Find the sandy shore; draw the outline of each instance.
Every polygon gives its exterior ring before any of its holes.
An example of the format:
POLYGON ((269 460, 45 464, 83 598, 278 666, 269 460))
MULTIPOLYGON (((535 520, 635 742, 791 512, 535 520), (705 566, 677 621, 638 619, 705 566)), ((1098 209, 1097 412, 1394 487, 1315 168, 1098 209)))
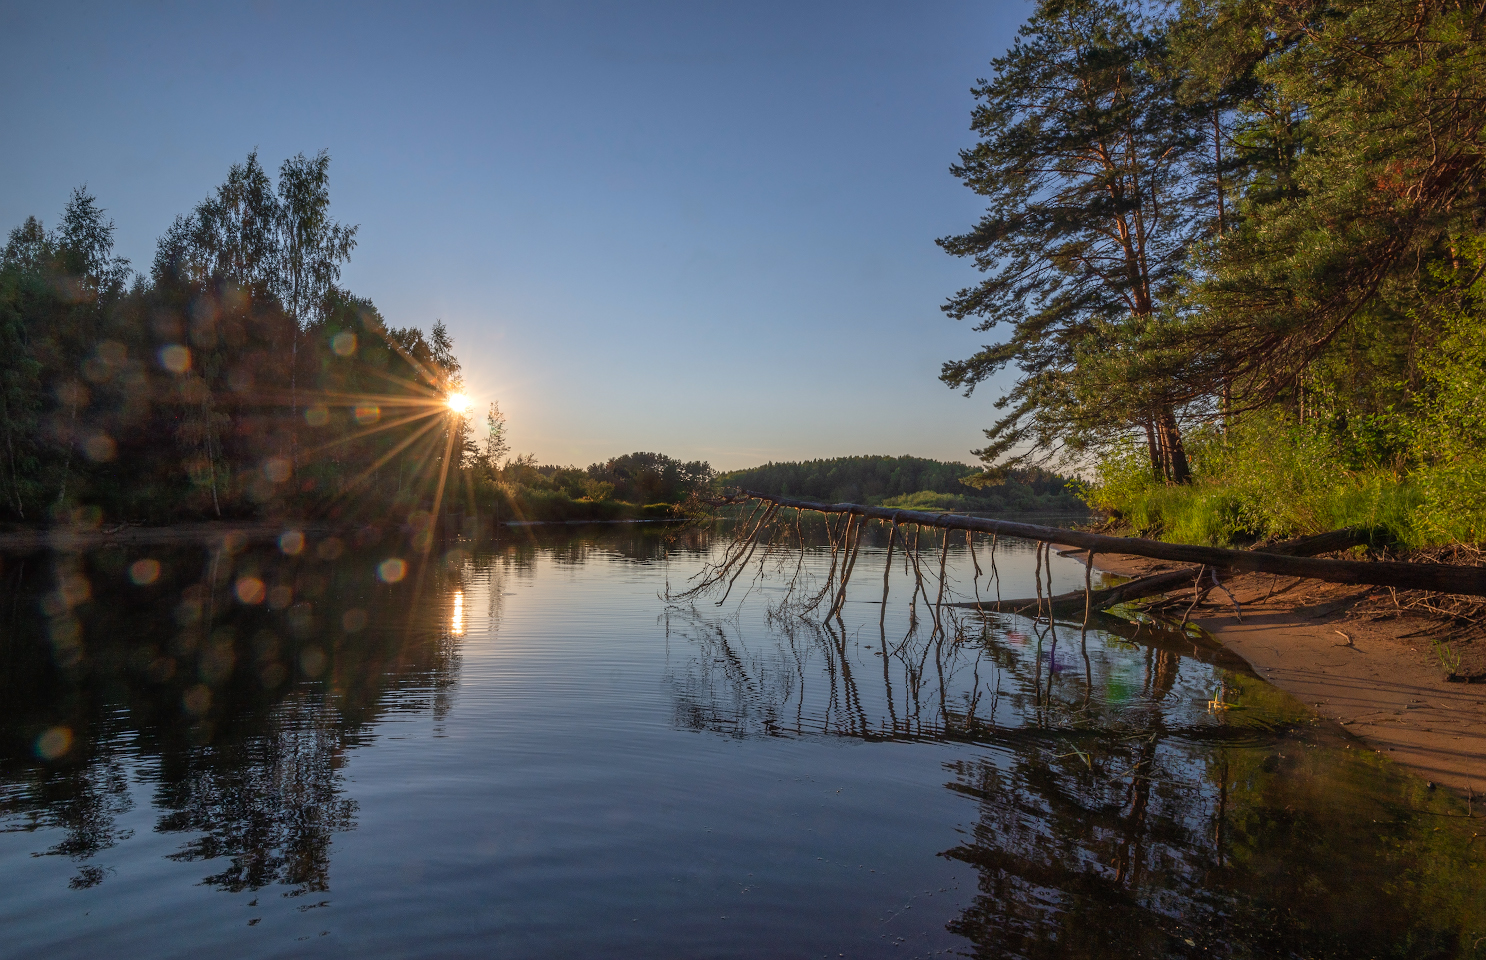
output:
MULTIPOLYGON (((1426 779, 1474 798, 1486 791, 1486 683, 1454 682, 1446 678, 1452 668, 1458 671, 1462 651, 1468 662, 1480 658, 1482 644, 1468 640, 1440 647, 1435 641, 1454 629, 1447 617, 1397 609, 1384 591, 1250 573, 1225 582, 1243 608, 1240 616, 1227 596, 1215 590, 1192 611, 1191 620, 1249 663, 1259 675, 1336 722, 1371 747, 1410 767, 1426 779)), ((1140 576, 1176 567, 1141 557, 1098 554, 1095 569, 1123 576, 1140 576)))

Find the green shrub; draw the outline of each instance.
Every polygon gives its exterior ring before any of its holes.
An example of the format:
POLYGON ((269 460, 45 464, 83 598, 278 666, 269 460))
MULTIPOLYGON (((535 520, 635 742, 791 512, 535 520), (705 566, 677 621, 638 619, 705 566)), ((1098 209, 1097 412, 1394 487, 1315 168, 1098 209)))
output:
MULTIPOLYGON (((1486 322, 1469 312, 1448 317, 1439 346, 1421 361, 1425 384, 1423 409, 1412 435, 1414 457, 1422 466, 1415 472, 1422 499, 1415 518, 1423 542, 1486 543, 1486 322)), ((1481 281, 1479 293, 1486 294, 1486 281, 1481 281)))
POLYGON ((1095 480, 1084 493, 1088 504, 1107 513, 1137 533, 1174 542, 1225 544, 1238 539, 1283 539, 1349 526, 1376 528, 1403 544, 1419 547, 1439 540, 1418 527, 1420 507, 1427 497, 1419 480, 1380 468, 1346 470, 1335 440, 1318 426, 1287 424, 1277 418, 1253 416, 1224 436, 1214 429, 1195 431, 1188 440, 1194 480, 1186 485, 1169 485, 1154 477, 1144 446, 1132 440, 1112 451, 1097 467, 1095 480))

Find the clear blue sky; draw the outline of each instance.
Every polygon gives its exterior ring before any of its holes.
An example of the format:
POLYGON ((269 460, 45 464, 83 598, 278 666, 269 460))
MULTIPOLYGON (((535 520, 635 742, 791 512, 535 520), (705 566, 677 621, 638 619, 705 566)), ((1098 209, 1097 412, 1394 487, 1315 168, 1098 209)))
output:
POLYGON ((475 400, 500 400, 516 448, 546 462, 585 463, 641 448, 730 468, 777 460, 878 452, 969 460, 1000 387, 990 383, 968 401, 936 380, 941 362, 973 352, 984 337, 942 315, 939 303, 979 275, 935 246, 934 238, 968 228, 983 207, 946 169, 970 138, 971 87, 1031 10, 1026 3, 675 4, 316 6, 258 0, 241 4, 0 4, 0 227, 7 231, 33 212, 54 224, 70 188, 85 182, 117 223, 120 253, 147 269, 156 236, 210 192, 254 146, 270 171, 292 153, 330 150, 335 217, 360 226, 359 245, 342 281, 397 325, 449 324, 475 400))

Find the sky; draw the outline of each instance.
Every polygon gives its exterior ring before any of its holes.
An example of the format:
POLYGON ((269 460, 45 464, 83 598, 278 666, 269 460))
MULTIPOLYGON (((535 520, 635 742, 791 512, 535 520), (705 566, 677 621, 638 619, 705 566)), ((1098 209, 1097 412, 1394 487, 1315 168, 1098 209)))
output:
POLYGON ((938 381, 939 366, 997 338, 944 316, 939 305, 980 275, 933 241, 969 229, 985 206, 948 171, 971 136, 972 85, 1010 44, 1031 6, 1023 2, 327 5, 257 1, 238 4, 0 4, 0 231, 33 214, 54 225, 71 189, 85 183, 117 225, 117 252, 147 270, 159 234, 208 195, 253 148, 272 173, 287 156, 329 150, 333 217, 359 227, 357 247, 341 281, 398 327, 448 324, 475 404, 499 401, 514 448, 543 462, 580 465, 643 449, 728 470, 773 461, 865 454, 904 454, 970 462, 1008 379, 987 382, 969 399, 938 381))

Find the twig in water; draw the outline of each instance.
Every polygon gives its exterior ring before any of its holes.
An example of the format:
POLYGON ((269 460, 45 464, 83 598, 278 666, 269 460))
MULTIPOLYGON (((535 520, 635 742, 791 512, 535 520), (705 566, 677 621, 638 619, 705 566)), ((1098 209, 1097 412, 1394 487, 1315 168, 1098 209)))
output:
POLYGON ((853 542, 850 546, 850 555, 848 560, 843 553, 843 567, 839 587, 839 592, 827 616, 834 614, 839 617, 846 598, 847 585, 854 568, 860 548, 867 519, 863 518, 856 526, 856 534, 853 542))
POLYGON ((1050 543, 1044 545, 1043 557, 1046 570, 1046 579, 1048 594, 1048 615, 1049 623, 1052 623, 1053 609, 1053 599, 1054 595, 1052 577, 1051 560, 1052 552, 1052 546, 1050 543))
POLYGON ((920 561, 919 538, 922 528, 918 527, 916 531, 914 546, 911 556, 917 591, 922 594, 927 609, 932 609, 932 602, 927 594, 927 589, 924 583, 920 561))
POLYGON ((979 589, 979 579, 982 573, 976 557, 973 541, 974 532, 967 530, 967 543, 974 567, 974 576, 972 581, 974 586, 976 608, 978 612, 984 614, 979 589))
POLYGON ((934 609, 934 617, 937 630, 942 634, 943 632, 941 611, 946 583, 946 568, 949 537, 947 530, 943 537, 939 575, 939 587, 934 609))
POLYGON ((1036 546, 1034 556, 1034 575, 1037 597, 1037 605, 1035 623, 1040 622, 1042 617, 1043 602, 1042 579, 1042 553, 1044 545, 1039 541, 1036 546))
POLYGON ((999 604, 1001 600, 1001 596, 999 578, 999 573, 996 564, 995 556, 998 534, 993 533, 991 543, 990 562, 992 573, 996 586, 997 603, 999 604))
POLYGON ((1088 564, 1086 567, 1085 590, 1085 596, 1086 602, 1083 623, 1084 629, 1086 632, 1091 613, 1092 595, 1091 578, 1095 554, 1090 552, 1088 558, 1088 564))
POLYGON ((1087 560, 1085 583, 1085 598, 1086 602, 1083 622, 1081 627, 1080 640, 1081 655, 1086 667, 1086 686, 1085 707, 1092 697, 1092 667, 1087 648, 1087 631, 1091 615, 1092 595, 1091 579, 1095 554, 1090 550, 1087 560))
POLYGON ((895 519, 890 527, 890 532, 884 569, 883 586, 883 596, 880 613, 880 626, 885 626, 885 613, 889 590, 889 583, 891 568, 892 553, 898 527, 898 523, 895 519))
POLYGON ((747 568, 758 543, 758 536, 765 525, 777 511, 777 504, 776 509, 768 511, 755 528, 747 554, 729 582, 722 598, 715 604, 719 606, 725 603, 732 588, 738 578, 747 568))

